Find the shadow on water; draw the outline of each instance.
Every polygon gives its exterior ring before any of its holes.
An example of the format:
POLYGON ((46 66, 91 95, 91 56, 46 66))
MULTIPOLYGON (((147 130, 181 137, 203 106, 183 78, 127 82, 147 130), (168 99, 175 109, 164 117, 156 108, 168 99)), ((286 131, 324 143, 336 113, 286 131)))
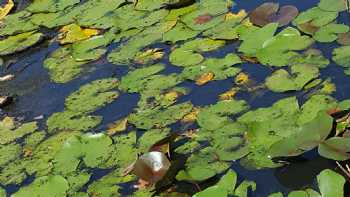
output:
MULTIPOLYGON (((42 43, 41 45, 25 52, 7 58, 16 60, 9 69, 0 74, 20 72, 14 80, 0 84, 0 93, 5 94, 12 93, 15 97, 15 102, 2 110, 1 116, 10 115, 8 116, 22 117, 26 120, 31 120, 38 116, 44 115, 45 119, 53 113, 64 110, 64 99, 82 85, 96 79, 111 77, 115 77, 119 79, 128 72, 128 68, 110 64, 104 58, 85 66, 85 72, 82 76, 66 84, 57 84, 50 82, 47 71, 43 66, 43 60, 58 47, 57 43, 50 44, 42 43)), ((285 194, 292 190, 302 188, 306 186, 315 186, 315 176, 325 168, 335 168, 334 162, 318 157, 314 152, 310 155, 305 155, 305 159, 293 163, 282 168, 261 170, 254 171, 245 169, 235 161, 231 167, 238 172, 240 180, 246 179, 257 181, 257 191, 255 196, 266 196, 271 193, 281 191, 285 194)), ((217 102, 217 95, 229 90, 233 85, 232 79, 214 81, 203 86, 198 86, 191 82, 183 82, 180 86, 189 87, 192 91, 188 94, 179 99, 179 102, 191 101, 195 106, 204 106, 217 102)), ((104 117, 102 124, 95 131, 105 130, 107 124, 126 116, 136 107, 139 98, 139 94, 128 94, 122 93, 118 99, 106 107, 99 110, 94 113, 104 117)), ((350 98, 350 83, 346 83, 349 79, 340 67, 332 63, 325 69, 321 70, 323 80, 330 77, 335 84, 338 90, 333 96, 340 100, 350 98)), ((269 91, 264 91, 256 94, 246 93, 239 93, 236 98, 246 100, 252 108, 267 107, 278 100, 298 93, 275 94, 269 91)), ((256 83, 262 83, 272 70, 267 67, 256 64, 241 64, 242 71, 247 72, 256 83)), ((295 5, 302 11, 315 6, 319 0, 309 0, 305 1, 295 0, 282 0, 273 2, 278 2, 282 5, 295 5)), ((237 5, 233 9, 234 13, 242 9, 250 11, 266 1, 258 0, 235 0, 237 5)), ((317 48, 321 49, 324 54, 330 60, 332 56, 332 50, 338 45, 333 44, 317 44, 317 48)), ((210 56, 223 56, 233 50, 237 43, 233 43, 220 51, 210 54, 210 56)), ((177 67, 171 66, 166 57, 164 63, 168 65, 164 73, 176 73, 182 71, 177 67)), ((90 183, 100 178, 107 173, 103 170, 94 170, 90 183)), ((339 17, 339 22, 349 23, 349 16, 344 14, 339 17)), ((11 194, 18 190, 18 186, 12 186, 6 187, 11 194)), ((31 177, 23 184, 29 184, 35 178, 31 177)), ((167 45, 156 45, 170 51, 167 45)), ((124 193, 134 190, 128 186, 130 190, 124 193)))

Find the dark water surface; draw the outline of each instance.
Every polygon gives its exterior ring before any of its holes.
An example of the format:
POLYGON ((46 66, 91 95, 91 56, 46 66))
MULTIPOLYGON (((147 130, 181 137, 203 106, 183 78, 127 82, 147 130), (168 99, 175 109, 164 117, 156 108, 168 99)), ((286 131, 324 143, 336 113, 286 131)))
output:
MULTIPOLYGON (((7 70, 3 69, 1 74, 12 73, 18 73, 14 80, 0 84, 0 92, 15 95, 15 102, 9 106, 0 111, 0 116, 6 116, 23 117, 23 121, 30 121, 39 116, 43 115, 45 119, 39 120, 41 127, 45 127, 45 122, 48 116, 55 112, 62 111, 64 107, 64 99, 71 93, 76 90, 82 85, 93 80, 108 77, 115 77, 120 78, 128 72, 127 68, 109 63, 103 58, 87 66, 88 71, 83 76, 65 84, 58 84, 50 82, 49 76, 47 72, 43 67, 43 60, 53 51, 58 48, 57 43, 43 43, 28 51, 5 58, 5 60, 13 59, 17 61, 7 70)), ((334 167, 334 163, 317 156, 315 153, 308 153, 305 160, 296 162, 283 168, 254 171, 247 170, 240 166, 238 162, 234 163, 232 167, 239 175, 240 180, 246 179, 253 180, 257 183, 257 190, 250 196, 266 196, 271 193, 280 191, 286 194, 292 190, 298 189, 315 184, 315 176, 321 171, 326 168, 334 167)), ((232 79, 215 81, 203 86, 197 87, 194 83, 184 82, 179 86, 189 87, 192 89, 191 93, 181 98, 178 102, 190 101, 197 106, 202 106, 215 103, 217 99, 217 95, 226 91, 232 87, 232 79)), ((105 129, 107 124, 126 116, 136 107, 139 98, 139 94, 122 94, 118 99, 106 107, 99 110, 95 113, 104 117, 103 123, 95 130, 98 131, 105 129)), ((327 68, 321 70, 323 80, 330 77, 332 82, 336 84, 337 90, 333 96, 337 99, 341 100, 350 98, 350 88, 349 77, 345 75, 341 67, 331 63, 327 68)), ((242 98, 248 102, 252 109, 260 107, 268 106, 280 99, 286 97, 296 94, 300 101, 305 100, 304 95, 299 92, 294 93, 278 94, 267 91, 256 95, 252 95, 247 93, 238 93, 238 99, 242 98)), ((264 66, 245 63, 240 66, 257 82, 263 82, 267 76, 271 74, 271 70, 264 66)), ((318 0, 282 0, 276 1, 282 5, 295 5, 302 11, 317 5, 318 0)), ((256 0, 236 0, 237 6, 233 7, 235 12, 244 8, 247 12, 252 10, 261 4, 268 1, 256 0)), ((318 47, 328 59, 331 59, 331 51, 338 45, 333 43, 331 44, 321 44, 317 43, 318 47)), ((215 54, 210 55, 220 56, 233 50, 236 45, 232 44, 221 50, 215 54)), ((93 179, 98 179, 107 173, 109 170, 94 170, 93 179)), ((349 24, 349 16, 344 14, 337 18, 339 22, 349 24)), ((179 72, 179 68, 168 65, 166 73, 179 72)), ((6 188, 10 194, 18 190, 18 186, 11 186, 6 188)), ((24 182, 28 184, 33 180, 33 176, 24 182)))

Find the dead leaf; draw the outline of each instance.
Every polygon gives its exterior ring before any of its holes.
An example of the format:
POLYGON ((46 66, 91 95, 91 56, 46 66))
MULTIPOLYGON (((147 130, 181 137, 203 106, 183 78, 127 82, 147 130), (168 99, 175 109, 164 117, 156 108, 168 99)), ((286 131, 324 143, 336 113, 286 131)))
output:
POLYGON ((237 14, 230 12, 225 15, 225 20, 235 20, 240 19, 240 20, 244 19, 247 15, 246 11, 243 9, 244 10, 240 10, 237 14))
POLYGON ((1 20, 5 17, 7 16, 14 6, 14 2, 12 0, 8 0, 8 1, 5 5, 4 7, 0 7, 0 20, 1 20))
POLYGON ((33 152, 31 148, 24 148, 23 151, 23 156, 26 157, 31 157, 33 154, 33 152))
POLYGON ((201 15, 195 18, 194 20, 194 24, 199 24, 199 25, 207 23, 213 19, 213 18, 214 17, 209 14, 205 14, 201 15))
POLYGON ((127 120, 127 118, 123 118, 123 119, 116 121, 116 122, 109 125, 107 130, 107 134, 110 136, 111 136, 119 132, 125 131, 127 127, 128 118, 127 120))
POLYGON ((235 78, 235 83, 238 85, 244 85, 248 83, 249 81, 249 76, 246 74, 242 72, 238 74, 235 78))
POLYGON ((85 28, 81 28, 79 25, 75 24, 70 24, 63 27, 59 30, 60 33, 58 37, 60 44, 74 43, 75 42, 87 39, 100 33, 100 30, 96 29, 85 28))
POLYGON ((219 95, 219 100, 232 100, 233 98, 237 93, 240 89, 237 87, 235 87, 219 95))
POLYGON ((188 123, 195 122, 199 113, 200 110, 197 108, 193 108, 193 109, 189 114, 185 115, 181 121, 181 122, 186 123, 188 123))
POLYGON ((141 64, 149 63, 148 62, 148 60, 156 60, 161 59, 164 55, 165 54, 163 50, 164 49, 159 48, 155 48, 153 49, 149 49, 139 55, 135 58, 135 62, 141 64))
POLYGON ((206 73, 205 73, 198 77, 195 81, 196 81, 196 85, 199 85, 200 86, 205 84, 214 79, 214 73, 210 72, 206 73))

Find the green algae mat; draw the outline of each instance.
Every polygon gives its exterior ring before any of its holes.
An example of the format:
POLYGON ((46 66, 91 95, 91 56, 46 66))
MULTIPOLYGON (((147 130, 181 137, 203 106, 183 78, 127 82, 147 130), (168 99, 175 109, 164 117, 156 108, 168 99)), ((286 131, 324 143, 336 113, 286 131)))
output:
POLYGON ((350 2, 346 0, 316 0, 306 4, 295 0, 295 5, 260 1, 200 0, 50 0, 17 1, 5 0, 0 7, 0 197, 65 197, 165 196, 224 197, 230 196, 305 197, 342 197, 350 194, 344 189, 349 186, 350 174, 350 97, 349 79, 350 71, 350 2), (329 165, 315 165, 311 175, 302 180, 305 169, 295 168, 293 172, 301 176, 290 181, 298 182, 297 186, 288 186, 273 175, 277 172, 300 166, 320 159, 329 165))

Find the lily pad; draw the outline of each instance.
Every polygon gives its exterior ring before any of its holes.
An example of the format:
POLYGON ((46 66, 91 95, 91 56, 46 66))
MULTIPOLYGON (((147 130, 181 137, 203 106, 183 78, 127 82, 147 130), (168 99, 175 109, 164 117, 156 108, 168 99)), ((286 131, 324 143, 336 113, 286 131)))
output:
POLYGON ((86 61, 81 61, 79 62, 74 59, 71 55, 72 51, 70 46, 65 46, 67 47, 62 47, 53 52, 44 62, 44 67, 48 69, 52 80, 57 83, 65 83, 70 81, 75 78, 81 73, 83 68, 80 66, 85 65, 86 61))
POLYGON ((322 27, 316 32, 315 33, 313 37, 316 41, 323 42, 332 42, 336 40, 337 40, 338 36, 337 35, 341 33, 345 33, 349 31, 349 26, 341 24, 329 24, 327 25, 322 27))
POLYGON ((245 35, 239 39, 243 41, 238 50, 244 53, 249 56, 255 56, 255 55, 259 49, 261 49, 266 41, 272 38, 276 31, 278 27, 278 23, 271 23, 263 27, 249 32, 245 35))
POLYGON ((333 118, 332 118, 324 112, 320 112, 316 117, 316 118, 309 122, 303 125, 294 133, 288 137, 281 140, 272 145, 270 152, 272 157, 295 156, 299 155, 316 147, 324 140, 325 140, 331 131, 333 124, 333 118))
POLYGON ((225 21, 203 32, 203 35, 208 37, 212 39, 216 39, 231 40, 238 39, 239 35, 238 31, 239 25, 246 16, 247 15, 244 10, 242 11, 241 11, 236 14, 228 13, 225 17, 225 21))
POLYGON ((340 12, 346 10, 346 5, 348 0, 320 0, 318 7, 322 9, 323 10, 329 11, 340 12))
POLYGON ((267 87, 271 90, 275 92, 295 91, 303 89, 306 84, 319 76, 319 70, 317 67, 305 65, 295 65, 291 67, 291 74, 289 74, 287 70, 282 69, 275 71, 271 76, 267 78, 265 83, 267 87))
POLYGON ((192 104, 187 102, 188 103, 184 103, 171 106, 164 110, 155 109, 155 110, 150 109, 150 110, 141 111, 136 113, 131 114, 129 117, 129 121, 130 123, 135 125, 137 128, 144 129, 158 128, 162 128, 177 121, 181 119, 192 110, 192 104))
POLYGON ((118 80, 111 78, 105 78, 107 79, 96 80, 90 83, 83 86, 77 91, 68 96, 65 102, 65 111, 56 113, 49 117, 47 121, 49 132, 56 132, 60 130, 74 130, 85 131, 94 127, 98 125, 102 121, 101 117, 97 116, 92 116, 88 115, 88 114, 109 103, 115 100, 118 96, 118 92, 112 90, 118 86, 118 80), (91 103, 87 106, 86 103, 91 103))
POLYGON ((200 110, 199 115, 198 113, 197 121, 200 127, 207 130, 215 130, 220 128, 224 126, 225 124, 230 123, 230 119, 229 116, 233 115, 238 114, 248 109, 247 103, 243 100, 239 101, 233 100, 223 100, 225 101, 220 101, 214 105, 212 105, 200 110))
POLYGON ((229 168, 229 164, 225 162, 218 161, 215 157, 215 154, 210 147, 209 147, 202 149, 198 152, 191 155, 187 160, 185 166, 185 170, 182 170, 177 174, 176 179, 180 181, 203 181, 208 179, 224 171, 229 168))
POLYGON ((43 36, 43 34, 39 32, 33 31, 32 32, 28 32, 19 34, 18 35, 10 36, 5 39, 0 41, 0 55, 7 55, 12 54, 16 52, 22 51, 34 45, 42 40, 43 36))
POLYGON ((110 156, 109 154, 112 153, 112 141, 109 137, 102 133, 98 134, 88 134, 90 133, 79 136, 74 136, 70 138, 65 142, 60 151, 56 154, 53 162, 54 166, 54 171, 60 174, 65 174, 73 172, 76 170, 80 161, 83 161, 86 166, 91 167, 97 167, 104 163, 110 156))
POLYGON ((45 1, 46 2, 39 0, 34 0, 26 9, 31 12, 33 13, 42 12, 55 12, 63 10, 70 6, 72 6, 80 2, 78 1, 80 0, 65 0, 57 1, 53 0, 45 1))
POLYGON ((213 80, 221 80, 225 79, 229 77, 233 77, 241 71, 241 69, 233 66, 236 64, 242 63, 241 62, 240 58, 236 55, 234 54, 230 54, 221 59, 219 58, 209 58, 205 60, 201 63, 193 66, 185 67, 185 68, 181 74, 181 76, 187 79, 194 80, 196 79, 203 74, 211 72, 214 75, 213 80))
POLYGON ((298 55, 295 51, 303 50, 310 46, 314 41, 310 37, 306 36, 302 36, 298 30, 290 27, 288 27, 279 33, 274 37, 268 40, 263 43, 262 48, 257 51, 257 57, 260 62, 265 65, 278 66, 284 66, 288 64, 290 59, 291 59, 298 55))
POLYGON ((107 79, 96 80, 92 82, 82 86, 78 90, 74 92, 66 98, 65 103, 65 111, 71 111, 77 113, 89 113, 95 111, 99 108, 104 106, 105 104, 113 102, 119 95, 117 91, 112 91, 118 87, 118 80, 113 78, 105 78, 107 79))
POLYGON ((239 122, 247 126, 247 131, 246 138, 248 142, 250 153, 240 162, 246 167, 256 169, 264 168, 268 167, 271 168, 280 166, 281 164, 274 163, 269 156, 269 149, 273 144, 281 139, 290 135, 297 130, 298 126, 296 123, 299 111, 299 106, 297 101, 295 97, 292 97, 283 99, 275 103, 271 107, 261 108, 254 111, 250 111, 244 114, 240 117, 238 119, 239 122))
POLYGON ((268 3, 264 3, 251 12, 249 16, 250 21, 254 24, 260 26, 264 26, 270 23, 276 22, 279 23, 279 26, 284 26, 290 23, 299 13, 298 9, 296 7, 289 5, 279 7, 279 5, 280 4, 267 2, 268 3))
POLYGON ((350 46, 345 46, 341 47, 334 49, 333 53, 333 57, 332 58, 334 62, 341 66, 345 68, 345 74, 350 75, 350 55, 349 57, 350 46))
POLYGON ((62 177, 63 176, 56 175, 52 175, 50 176, 46 176, 40 177, 34 180, 34 182, 27 186, 20 189, 20 190, 11 196, 15 197, 19 197, 34 196, 49 196, 56 197, 65 196, 67 191, 69 187, 67 180, 62 177))
POLYGON ((34 24, 30 21, 31 19, 31 13, 27 11, 23 10, 14 14, 9 15, 4 18, 1 23, 0 28, 1 29, 0 34, 1 36, 5 36, 19 34, 32 31, 38 29, 38 25, 34 24))
POLYGON ((176 26, 172 29, 164 34, 163 37, 163 41, 168 41, 174 43, 178 42, 179 41, 184 41, 193 38, 199 34, 199 32, 191 29, 182 23, 181 22, 177 22, 176 26))
POLYGON ((4 125, 6 118, 2 120, 2 124, 0 124, 0 144, 7 144, 26 135, 34 132, 38 129, 37 124, 36 122, 31 122, 25 123, 16 128, 7 127, 4 125))
POLYGON ((314 7, 307 10, 299 14, 299 16, 293 21, 293 25, 297 26, 300 30, 306 33, 313 33, 309 31, 307 30, 309 29, 316 29, 316 32, 318 28, 328 24, 335 20, 338 16, 338 12, 328 11, 322 9, 318 7, 314 7), (306 30, 305 27, 309 27, 306 30))
POLYGON ((204 59, 204 58, 200 53, 211 51, 218 49, 218 48, 223 46, 226 43, 223 41, 219 41, 213 40, 206 38, 202 39, 197 39, 190 41, 187 42, 178 48, 177 48, 170 53, 169 60, 171 63, 177 66, 181 66, 183 67, 195 65, 201 63, 204 59))
POLYGON ((211 0, 203 0, 205 1, 200 1, 198 8, 198 9, 181 17, 181 21, 182 21, 189 27, 194 30, 202 31, 211 28, 220 23, 223 22, 224 18, 224 14, 228 12, 227 2, 225 0, 221 0, 214 2, 209 1, 211 0))
POLYGON ((320 155, 329 159, 344 161, 349 159, 350 157, 350 145, 349 147, 350 138, 342 137, 334 137, 329 139, 328 139, 320 144, 318 150, 320 155))
POLYGON ((345 181, 344 177, 331 170, 327 169, 325 170, 324 170, 317 176, 317 180, 320 191, 323 197, 324 196, 339 196, 339 197, 344 195, 344 190, 343 190, 345 182, 345 181))
POLYGON ((98 34, 99 32, 100 31, 96 29, 82 28, 78 25, 73 23, 65 26, 61 28, 59 32, 60 32, 59 37, 59 42, 62 44, 72 43, 90 38, 92 36, 94 36, 98 34))

